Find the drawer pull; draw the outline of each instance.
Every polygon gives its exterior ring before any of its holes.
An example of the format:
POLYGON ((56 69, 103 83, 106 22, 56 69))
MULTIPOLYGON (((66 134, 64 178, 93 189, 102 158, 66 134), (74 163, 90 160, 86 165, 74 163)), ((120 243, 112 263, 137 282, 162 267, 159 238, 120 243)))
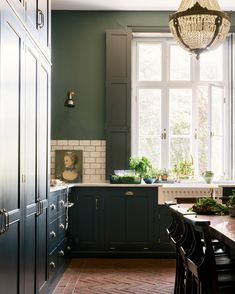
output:
POLYGON ((64 207, 65 206, 65 202, 62 200, 59 201, 60 207, 64 207))
POLYGON ((116 248, 115 247, 111 247, 108 249, 112 250, 116 250, 116 248))
POLYGON ((53 231, 51 231, 50 234, 51 238, 56 238, 56 233, 53 231))
POLYGON ((56 210, 56 205, 55 204, 51 204, 50 206, 51 210, 56 210))
POLYGON ((50 269, 55 269, 56 268, 56 264, 54 262, 50 262, 49 266, 50 264, 50 269))
POLYGON ((63 230, 65 229, 64 223, 63 225, 62 222, 59 226, 60 229, 63 230))
POLYGON ((131 191, 129 191, 125 193, 125 196, 134 196, 134 193, 131 191))
POLYGON ((63 250, 60 250, 59 253, 60 256, 64 256, 65 254, 63 250))

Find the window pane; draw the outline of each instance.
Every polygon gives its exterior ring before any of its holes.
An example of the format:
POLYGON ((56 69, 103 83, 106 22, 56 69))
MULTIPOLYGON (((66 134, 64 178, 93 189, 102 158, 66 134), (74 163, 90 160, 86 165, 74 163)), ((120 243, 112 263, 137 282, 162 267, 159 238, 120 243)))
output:
POLYGON ((161 89, 148 89, 144 88, 139 89, 139 93, 138 97, 139 105, 138 104, 139 112, 139 155, 148 157, 151 161, 155 167, 160 167, 161 157, 161 144, 160 140, 161 126, 161 89))
POLYGON ((213 133, 219 135, 223 135, 223 110, 224 106, 223 99, 223 88, 219 87, 212 86, 211 92, 212 91, 211 95, 212 99, 211 103, 212 111, 212 122, 211 120, 212 125, 211 128, 213 133))
POLYGON ((190 157, 190 138, 171 138, 170 143, 170 167, 171 167, 179 161, 187 159, 191 158, 190 157))
POLYGON ((215 50, 207 52, 200 55, 200 80, 203 81, 222 81, 223 77, 223 47, 221 46, 215 50))
POLYGON ((213 136, 211 142, 212 146, 211 155, 211 168, 215 175, 215 178, 221 179, 222 176, 224 176, 223 169, 223 159, 224 161, 223 152, 223 138, 219 136, 213 136))
POLYGON ((170 126, 170 134, 173 135, 186 135, 190 134, 191 130, 192 110, 192 90, 190 89, 170 89, 169 96, 169 105, 170 109, 169 112, 170 118, 169 116, 170 126))
POLYGON ((180 47, 176 45, 171 45, 170 48, 170 80, 190 80, 190 54, 186 51, 184 50, 180 47))
POLYGON ((155 136, 160 135, 161 129, 161 90, 159 89, 139 89, 139 134, 142 135, 148 135, 155 136))
POLYGON ((208 87, 206 86, 204 87, 198 87, 197 91, 198 99, 198 152, 198 161, 199 175, 201 175, 203 171, 207 170, 209 165, 208 149, 209 143, 208 133, 209 123, 208 119, 209 115, 208 106, 208 87))
POLYGON ((224 108, 223 101, 223 92, 224 94, 223 88, 214 86, 212 86, 211 89, 211 165, 212 169, 214 172, 216 177, 219 178, 224 175, 223 164, 224 157, 223 148, 223 106, 224 108))
POLYGON ((139 63, 138 74, 138 79, 141 81, 159 81, 162 79, 161 74, 162 69, 161 68, 161 63, 162 49, 160 44, 140 44, 139 42, 138 47, 138 59, 139 63))
POLYGON ((140 145, 139 154, 141 156, 145 156, 150 159, 150 160, 154 167, 159 168, 161 167, 161 142, 159 138, 144 137, 144 136, 139 138, 139 147, 140 145))

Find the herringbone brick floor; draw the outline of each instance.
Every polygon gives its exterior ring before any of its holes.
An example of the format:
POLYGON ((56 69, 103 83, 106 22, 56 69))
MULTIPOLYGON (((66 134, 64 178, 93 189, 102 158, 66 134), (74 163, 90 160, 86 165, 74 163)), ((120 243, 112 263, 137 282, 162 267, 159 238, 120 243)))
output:
POLYGON ((172 294, 174 288, 175 266, 175 261, 170 259, 98 259, 73 259, 54 290, 53 294, 105 294, 172 294))

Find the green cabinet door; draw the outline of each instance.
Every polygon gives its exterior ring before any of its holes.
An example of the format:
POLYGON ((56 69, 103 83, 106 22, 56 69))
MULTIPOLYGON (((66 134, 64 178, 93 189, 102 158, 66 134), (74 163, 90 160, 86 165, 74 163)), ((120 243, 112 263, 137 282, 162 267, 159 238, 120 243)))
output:
POLYGON ((103 249, 103 210, 103 196, 104 190, 97 188, 77 188, 73 190, 70 201, 74 203, 74 206, 70 208, 69 223, 69 232, 70 242, 73 255, 82 251, 99 251, 103 249))
POLYGON ((106 189, 105 196, 105 250, 123 250, 127 251, 131 250, 138 251, 154 249, 155 229, 155 217, 154 210, 156 206, 157 198, 157 193, 156 189, 146 188, 121 188, 118 187, 110 189, 106 189))

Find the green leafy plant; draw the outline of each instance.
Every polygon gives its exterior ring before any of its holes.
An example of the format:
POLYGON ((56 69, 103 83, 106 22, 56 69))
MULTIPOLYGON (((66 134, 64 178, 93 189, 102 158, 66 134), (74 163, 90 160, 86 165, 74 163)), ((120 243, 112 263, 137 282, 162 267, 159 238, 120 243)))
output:
POLYGON ((213 178, 214 174, 212 171, 208 170, 206 172, 205 170, 202 174, 203 178, 204 179, 206 183, 210 184, 213 178))
POLYGON ((188 177, 193 176, 193 165, 192 161, 188 160, 183 160, 178 162, 173 166, 172 171, 176 176, 180 178, 184 178, 188 177))
POLYGON ((143 156, 141 157, 131 157, 129 161, 129 163, 130 169, 135 170, 143 179, 147 174, 152 173, 153 168, 151 163, 149 159, 143 156))
POLYGON ((232 190, 232 195, 229 195, 228 198, 229 198, 226 204, 227 206, 227 207, 235 209, 235 190, 232 190))
POLYGON ((160 170, 160 174, 161 178, 162 181, 166 181, 167 180, 170 173, 170 171, 165 168, 164 168, 160 170))
POLYGON ((204 197, 206 198, 198 198, 196 202, 192 207, 191 210, 198 213, 199 214, 226 214, 228 213, 228 209, 226 206, 219 203, 215 200, 209 197, 204 197))

